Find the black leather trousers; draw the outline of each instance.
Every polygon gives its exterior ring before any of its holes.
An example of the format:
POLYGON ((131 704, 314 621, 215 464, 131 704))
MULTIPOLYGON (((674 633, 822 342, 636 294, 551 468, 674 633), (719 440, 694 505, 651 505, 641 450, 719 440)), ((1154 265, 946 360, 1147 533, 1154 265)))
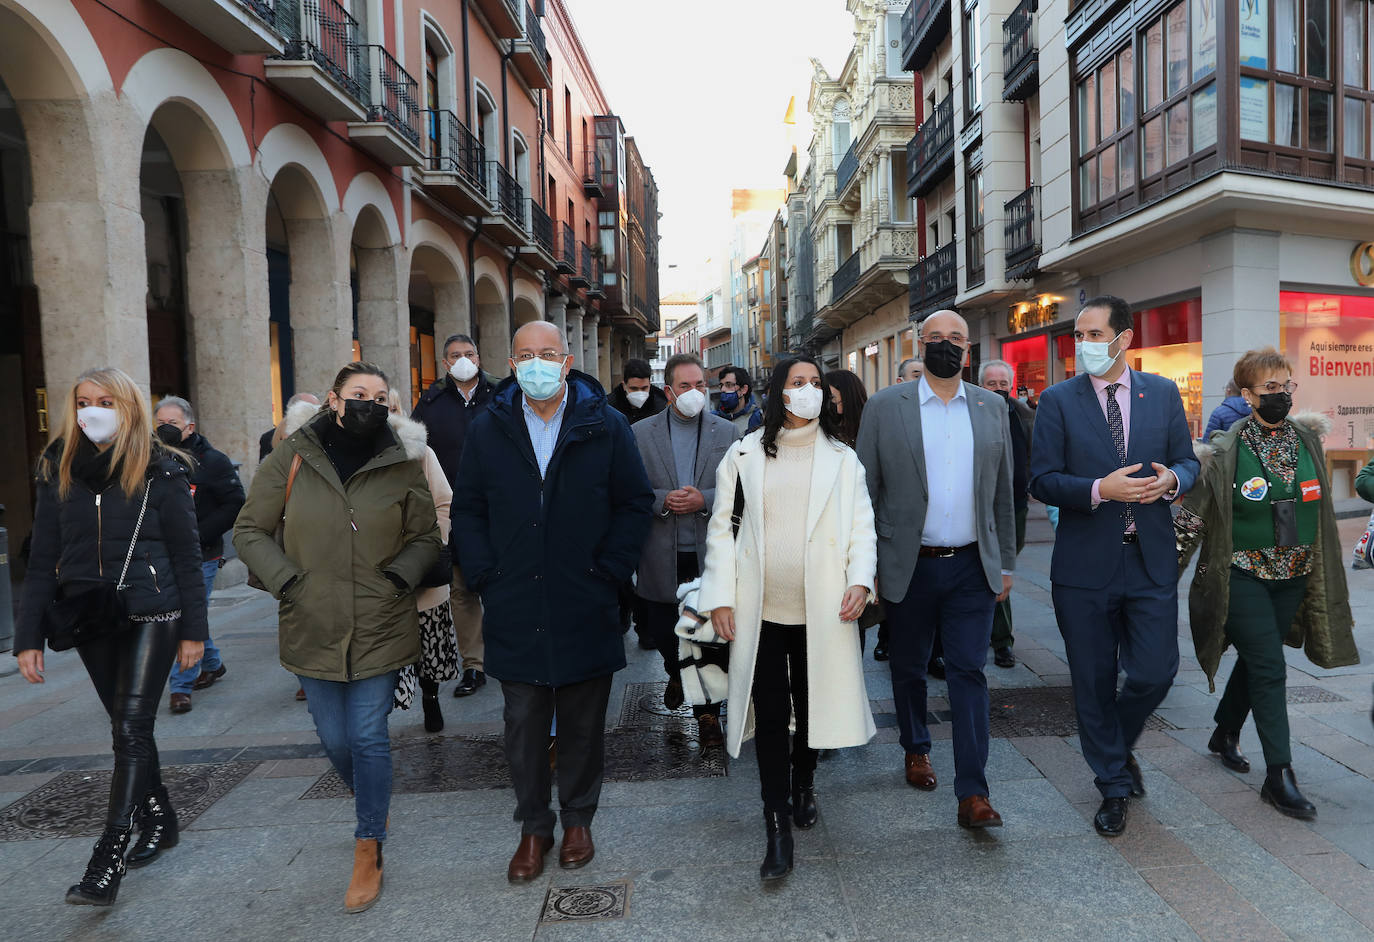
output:
POLYGON ((179 620, 166 622, 136 623, 122 633, 80 646, 78 651, 111 722, 114 757, 113 773, 106 828, 128 828, 133 824, 141 802, 150 790, 161 785, 159 758, 153 735, 156 712, 178 648, 179 620))

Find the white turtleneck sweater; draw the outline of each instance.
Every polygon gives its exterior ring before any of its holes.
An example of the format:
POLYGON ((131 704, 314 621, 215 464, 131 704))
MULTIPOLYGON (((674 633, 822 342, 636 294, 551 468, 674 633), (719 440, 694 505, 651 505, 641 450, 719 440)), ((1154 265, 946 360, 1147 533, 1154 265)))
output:
POLYGON ((764 568, 762 620, 784 625, 804 625, 806 620, 805 585, 806 522, 818 421, 814 420, 796 429, 781 428, 777 436, 777 457, 765 460, 763 500, 764 568))

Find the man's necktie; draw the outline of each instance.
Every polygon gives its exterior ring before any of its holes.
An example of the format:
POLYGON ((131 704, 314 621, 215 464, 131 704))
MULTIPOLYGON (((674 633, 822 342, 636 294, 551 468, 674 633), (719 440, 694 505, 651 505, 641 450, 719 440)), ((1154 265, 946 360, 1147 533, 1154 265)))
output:
MULTIPOLYGON (((1107 398, 1106 411, 1109 429, 1119 462, 1119 466, 1124 466, 1126 462, 1126 445, 1123 420, 1119 404, 1116 398, 1117 390, 1121 389, 1121 384, 1115 383, 1106 387, 1107 398)), ((1124 507, 1123 518, 1127 531, 1134 525, 1134 513, 1133 506, 1127 502, 1124 507)))

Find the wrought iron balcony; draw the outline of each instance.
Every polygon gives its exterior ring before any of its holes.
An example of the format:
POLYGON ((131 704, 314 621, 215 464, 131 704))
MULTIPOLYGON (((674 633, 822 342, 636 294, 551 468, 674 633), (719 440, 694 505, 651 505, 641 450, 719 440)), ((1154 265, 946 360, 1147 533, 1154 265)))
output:
POLYGON ((759 331, 757 327, 751 327, 748 331, 748 342, 750 346, 757 346, 759 343, 759 331))
POLYGON ((578 270, 570 279, 570 283, 575 287, 587 287, 591 286, 593 274, 591 248, 584 242, 578 242, 578 253, 579 265, 578 270))
POLYGON ((594 146, 586 148, 583 171, 583 178, 584 196, 591 198, 598 198, 604 195, 602 184, 602 163, 599 154, 594 146))
POLYGON ((285 0, 278 12, 278 26, 287 41, 280 58, 270 59, 265 63, 265 78, 324 120, 364 122, 370 110, 370 86, 367 62, 359 24, 337 0, 298 0, 285 0))
POLYGON ((547 271, 555 269, 555 243, 553 222, 548 213, 532 197, 526 201, 526 222, 531 244, 521 248, 520 257, 538 269, 547 271))
POLYGON ((430 152, 427 165, 422 172, 425 185, 435 189, 436 193, 465 214, 480 215, 486 210, 488 186, 485 158, 481 143, 453 112, 445 110, 424 112, 430 152))
POLYGON ((532 88, 551 88, 551 77, 549 68, 545 37, 539 17, 531 6, 525 5, 524 30, 522 36, 514 40, 512 51, 512 62, 526 83, 532 88))
POLYGON ((854 143, 852 141, 836 169, 836 197, 841 199, 849 183, 853 180, 857 169, 857 157, 854 143))
MULTIPOLYGON (((281 55, 285 42, 277 27, 278 5, 270 0, 158 0, 161 4, 228 52, 244 55, 281 55)), ((295 4, 288 1, 279 5, 288 8, 295 14, 295 4)))
POLYGON ((491 207, 491 214, 483 218, 483 226, 496 240, 506 245, 519 245, 529 241, 525 220, 525 198, 523 188, 510 173, 496 161, 489 161, 487 165, 488 185, 488 201, 491 207))
POLYGON ((481 11, 483 15, 497 36, 504 39, 518 39, 522 34, 521 5, 519 0, 472 0, 470 5, 481 11))
POLYGON ((911 0, 901 19, 902 29, 902 68, 907 71, 917 72, 924 68, 944 38, 951 34, 951 0, 911 0))
POLYGON ((936 105, 933 111, 920 126, 908 146, 907 153, 908 165, 908 197, 924 197, 954 170, 954 122, 953 93, 936 105))
POLYGON ((1039 0, 1022 0, 1003 22, 1004 43, 1003 47, 1004 89, 1003 99, 1007 101, 1024 101, 1038 91, 1038 52, 1034 39, 1034 24, 1039 0))
POLYGON ((1005 203, 1006 276, 1008 280, 1028 277, 1036 273, 1041 252, 1040 222, 1037 211, 1039 199, 1039 186, 1032 186, 1016 197, 1005 203))
POLYGON ((375 45, 365 46, 371 74, 372 86, 371 103, 366 121, 349 125, 349 137, 388 166, 420 166, 426 161, 421 147, 419 85, 383 46, 375 45))
POLYGON ((587 299, 597 299, 606 297, 606 291, 603 283, 604 275, 603 258, 599 255, 594 255, 591 260, 592 264, 590 282, 587 289, 587 299))
POLYGON ((561 224, 558 234, 558 242, 555 255, 556 269, 559 274, 572 275, 577 269, 577 247, 572 226, 566 222, 561 224))
POLYGON ((909 290, 909 308, 913 319, 920 318, 952 302, 957 293, 957 243, 952 240, 922 258, 910 269, 909 290))
POLYGON ((860 252, 854 252, 838 267, 832 279, 832 289, 830 303, 833 305, 852 289, 858 280, 860 269, 860 252))

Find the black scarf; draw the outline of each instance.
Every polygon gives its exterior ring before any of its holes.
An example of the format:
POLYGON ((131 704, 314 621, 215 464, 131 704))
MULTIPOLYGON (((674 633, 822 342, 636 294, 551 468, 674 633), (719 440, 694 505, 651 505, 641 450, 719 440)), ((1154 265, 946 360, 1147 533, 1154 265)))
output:
POLYGON ((113 448, 109 448, 102 452, 82 433, 77 443, 71 466, 72 476, 94 492, 102 491, 118 478, 121 468, 119 461, 112 464, 113 448))

